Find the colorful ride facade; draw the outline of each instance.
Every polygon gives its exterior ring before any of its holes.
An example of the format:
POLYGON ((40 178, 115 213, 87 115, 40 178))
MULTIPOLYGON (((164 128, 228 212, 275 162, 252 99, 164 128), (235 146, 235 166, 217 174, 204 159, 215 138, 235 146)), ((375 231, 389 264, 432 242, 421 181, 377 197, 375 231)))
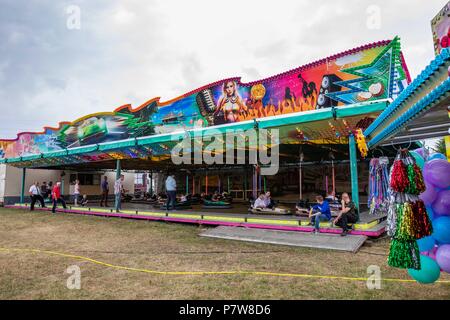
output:
POLYGON ((167 102, 160 102, 157 97, 134 109, 129 105, 122 106, 111 112, 104 112, 87 115, 72 122, 60 122, 57 127, 45 127, 42 132, 20 132, 16 139, 0 139, 0 163, 7 163, 17 167, 53 167, 73 163, 85 163, 119 159, 149 159, 155 161, 166 158, 175 142, 172 137, 173 133, 194 130, 202 130, 206 132, 212 128, 250 128, 256 120, 265 128, 280 128, 280 143, 285 144, 317 143, 322 144, 338 143, 347 144, 349 136, 368 128, 383 110, 404 91, 411 81, 400 47, 399 37, 392 40, 382 41, 362 46, 297 68, 269 78, 249 83, 242 83, 240 78, 225 79, 194 90, 167 102))

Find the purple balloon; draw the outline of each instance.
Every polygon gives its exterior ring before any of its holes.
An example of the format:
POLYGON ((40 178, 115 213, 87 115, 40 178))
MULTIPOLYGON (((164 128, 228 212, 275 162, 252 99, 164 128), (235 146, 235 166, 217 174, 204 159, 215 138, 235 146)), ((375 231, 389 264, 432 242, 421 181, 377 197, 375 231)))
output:
POLYGON ((425 163, 423 170, 423 175, 425 180, 433 185, 438 188, 445 189, 450 186, 450 163, 446 160, 440 159, 436 159, 425 163))
POLYGON ((414 150, 413 151, 417 153, 423 158, 425 158, 424 151, 424 149, 423 148, 419 148, 414 150))
POLYGON ((436 200, 437 192, 434 186, 426 181, 425 182, 426 191, 422 193, 419 196, 419 198, 428 206, 432 205, 432 203, 436 200))
POLYGON ((450 244, 440 245, 439 247, 436 254, 436 261, 442 270, 448 273, 450 273, 450 244))
POLYGON ((432 205, 432 208, 435 215, 439 216, 450 215, 450 190, 442 190, 437 193, 437 194, 436 198, 432 205))

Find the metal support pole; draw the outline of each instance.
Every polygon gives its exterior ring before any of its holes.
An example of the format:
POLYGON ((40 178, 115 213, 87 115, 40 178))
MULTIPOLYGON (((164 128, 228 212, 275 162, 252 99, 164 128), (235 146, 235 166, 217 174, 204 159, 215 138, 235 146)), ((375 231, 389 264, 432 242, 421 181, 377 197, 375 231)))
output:
POLYGON ((334 162, 332 159, 332 191, 334 196, 336 195, 335 180, 335 169, 334 162))
POLYGON ((299 200, 302 200, 303 195, 302 194, 303 181, 302 174, 303 176, 302 168, 302 164, 304 159, 304 155, 301 149, 300 148, 299 161, 299 200))
POLYGON ((247 168, 244 168, 244 186, 243 199, 246 200, 247 198, 247 186, 248 188, 247 183, 248 183, 247 180, 247 168))
POLYGON ((227 180, 227 192, 230 193, 230 178, 228 175, 227 180))
POLYGON ((150 186, 149 190, 150 196, 153 196, 153 171, 150 171, 150 186))
POLYGON ((355 204, 358 211, 359 213, 359 191, 358 182, 357 163, 357 159, 356 148, 355 139, 353 135, 349 135, 349 146, 350 162, 351 184, 352 199, 355 204))
MULTIPOLYGON (((116 164, 116 181, 120 179, 121 173, 121 164, 120 159, 117 159, 116 164)), ((121 195, 117 197, 115 194, 115 208, 118 212, 121 205, 121 195)))
POLYGON ((186 195, 189 194, 189 176, 190 175, 186 174, 186 195))
POLYGON ((25 188, 26 172, 26 168, 22 168, 22 179, 21 190, 20 199, 20 203, 24 203, 25 188))

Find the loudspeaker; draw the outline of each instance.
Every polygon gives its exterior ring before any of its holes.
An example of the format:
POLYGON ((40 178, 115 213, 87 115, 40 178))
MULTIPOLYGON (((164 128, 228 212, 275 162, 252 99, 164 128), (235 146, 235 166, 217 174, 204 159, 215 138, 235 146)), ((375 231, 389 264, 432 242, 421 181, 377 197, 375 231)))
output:
POLYGON ((333 100, 329 98, 329 97, 325 95, 332 92, 340 91, 341 87, 340 86, 335 84, 336 82, 341 81, 343 80, 334 74, 330 74, 328 75, 324 75, 322 79, 320 90, 318 96, 316 105, 316 109, 326 108, 334 106, 337 106, 338 102, 333 100))

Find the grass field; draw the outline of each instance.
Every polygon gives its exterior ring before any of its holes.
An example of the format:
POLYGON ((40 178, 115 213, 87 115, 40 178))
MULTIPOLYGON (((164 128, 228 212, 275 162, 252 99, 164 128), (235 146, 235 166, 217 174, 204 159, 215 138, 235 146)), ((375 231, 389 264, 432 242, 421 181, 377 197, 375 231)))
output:
MULTIPOLYGON (((17 210, 0 208, 0 247, 45 250, 86 257, 118 266, 161 271, 256 271, 353 277, 367 277, 367 266, 380 265, 383 278, 410 279, 406 271, 391 268, 386 265, 388 239, 379 240, 366 245, 356 254, 333 251, 249 243, 199 237, 200 226, 65 214, 52 215, 46 212, 17 210)), ((383 282, 380 290, 367 290, 366 282, 337 279, 309 278, 238 274, 230 275, 178 275, 156 274, 114 268, 75 258, 38 252, 7 250, 0 250, 0 299, 450 299, 450 284, 421 285, 417 283, 401 282, 383 282), (65 272, 70 265, 78 265, 81 270, 81 290, 70 290, 65 286, 69 274, 65 272)), ((440 280, 450 280, 450 276, 442 272, 440 280)))

